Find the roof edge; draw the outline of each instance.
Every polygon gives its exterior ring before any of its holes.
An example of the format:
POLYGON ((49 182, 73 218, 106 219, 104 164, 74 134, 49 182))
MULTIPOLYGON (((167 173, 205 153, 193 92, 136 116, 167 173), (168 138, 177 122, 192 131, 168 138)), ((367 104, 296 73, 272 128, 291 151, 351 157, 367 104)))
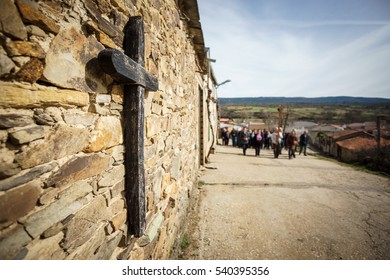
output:
POLYGON ((199 60, 199 64, 203 72, 207 72, 208 60, 207 62, 206 55, 205 46, 202 28, 201 27, 199 10, 198 5, 198 0, 176 0, 178 6, 181 12, 187 20, 187 24, 195 50, 197 56, 199 60))

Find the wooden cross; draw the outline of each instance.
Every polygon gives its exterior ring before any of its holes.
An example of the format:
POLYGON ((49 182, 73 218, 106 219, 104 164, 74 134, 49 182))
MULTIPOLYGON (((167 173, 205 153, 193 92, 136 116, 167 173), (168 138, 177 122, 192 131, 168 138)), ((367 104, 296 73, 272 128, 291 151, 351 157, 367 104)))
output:
MULTIPOLYGON (((280 129, 283 125, 282 132, 284 136, 286 125, 287 125, 288 115, 289 117, 289 112, 284 112, 284 107, 283 105, 279 105, 278 109, 278 129, 280 129), (285 120, 283 120, 283 115, 286 115, 285 120), (284 121, 284 126, 283 124, 284 121)), ((279 139, 278 135, 277 138, 278 139, 279 139)))
POLYGON ((104 72, 112 76, 116 82, 125 84, 124 91, 124 104, 123 108, 124 124, 125 164, 125 188, 127 204, 128 230, 129 234, 139 237, 143 235, 146 223, 145 218, 146 214, 145 199, 144 155, 144 96, 145 88, 152 91, 158 90, 158 80, 144 69, 144 27, 142 18, 138 16, 130 18, 125 28, 124 45, 125 54, 113 49, 107 49, 100 52, 98 56, 99 65, 104 72))

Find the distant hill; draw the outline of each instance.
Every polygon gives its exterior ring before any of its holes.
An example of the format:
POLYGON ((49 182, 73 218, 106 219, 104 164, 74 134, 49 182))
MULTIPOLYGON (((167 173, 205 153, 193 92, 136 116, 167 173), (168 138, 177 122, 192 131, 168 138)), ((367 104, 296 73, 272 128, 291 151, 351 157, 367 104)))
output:
POLYGON ((257 97, 223 98, 218 98, 220 104, 222 105, 233 104, 237 105, 242 104, 281 104, 294 103, 317 104, 337 104, 365 103, 390 103, 390 99, 386 98, 376 98, 356 97, 340 96, 335 97, 320 97, 316 98, 294 97, 257 97))

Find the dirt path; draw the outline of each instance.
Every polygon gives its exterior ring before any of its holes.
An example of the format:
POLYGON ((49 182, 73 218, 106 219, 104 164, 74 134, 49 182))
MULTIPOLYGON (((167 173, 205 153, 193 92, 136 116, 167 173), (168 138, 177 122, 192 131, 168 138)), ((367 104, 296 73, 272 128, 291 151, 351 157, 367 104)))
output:
POLYGON ((178 257, 186 259, 390 259, 390 179, 356 170, 333 161, 322 160, 312 156, 299 156, 295 159, 288 160, 285 150, 279 159, 274 159, 271 150, 262 150, 260 158, 254 156, 254 150, 247 150, 247 156, 243 156, 241 149, 230 147, 218 146, 215 154, 211 156, 211 166, 218 169, 206 169, 200 179, 199 199, 188 222, 187 234, 189 245, 178 257))

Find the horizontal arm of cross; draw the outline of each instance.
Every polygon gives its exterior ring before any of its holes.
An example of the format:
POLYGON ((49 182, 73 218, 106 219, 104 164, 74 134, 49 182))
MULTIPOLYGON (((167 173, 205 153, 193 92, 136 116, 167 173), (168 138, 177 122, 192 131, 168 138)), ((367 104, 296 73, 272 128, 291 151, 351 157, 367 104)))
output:
POLYGON ((126 84, 133 83, 144 87, 148 90, 153 91, 158 91, 158 80, 153 76, 147 72, 145 68, 137 63, 129 57, 118 50, 114 49, 105 49, 100 52, 98 56, 98 61, 100 66, 103 71, 111 76, 117 82, 126 84))

